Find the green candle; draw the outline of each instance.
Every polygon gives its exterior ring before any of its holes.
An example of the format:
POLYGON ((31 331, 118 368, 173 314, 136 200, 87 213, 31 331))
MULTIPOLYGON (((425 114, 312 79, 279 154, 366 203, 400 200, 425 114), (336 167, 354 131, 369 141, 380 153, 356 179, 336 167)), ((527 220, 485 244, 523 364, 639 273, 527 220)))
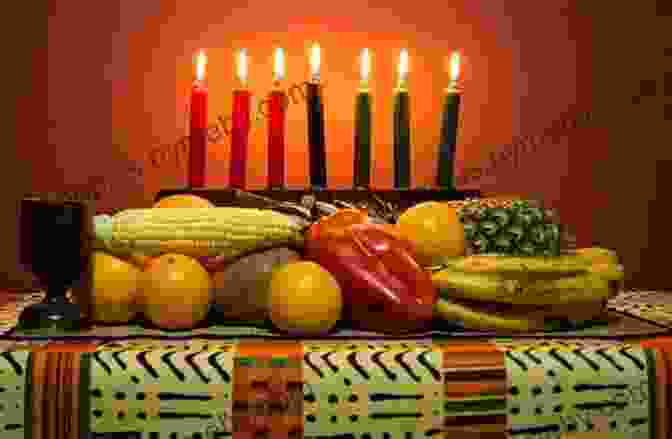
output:
POLYGON ((406 50, 403 50, 400 57, 398 86, 396 90, 394 108, 394 189, 406 189, 410 187, 411 176, 410 169, 410 119, 409 96, 406 83, 408 68, 408 55, 406 50))
POLYGON ((450 85, 446 90, 446 95, 444 99, 444 103, 442 120, 441 139, 439 150, 437 177, 437 185, 441 188, 450 190, 455 189, 454 174, 454 168, 457 138, 459 111, 461 96, 460 91, 457 85, 457 80, 459 75, 460 59, 459 54, 456 52, 452 54, 450 64, 450 85))
POLYGON ((455 189, 454 176, 454 168, 460 101, 460 94, 456 91, 448 91, 444 99, 441 135, 441 142, 439 148, 437 183, 439 187, 447 189, 455 189))
POLYGON ((354 142, 355 146, 354 169, 354 187, 368 188, 370 184, 371 150, 371 101, 368 86, 368 79, 370 66, 368 49, 364 49, 362 53, 361 76, 361 83, 358 95, 356 99, 355 118, 355 135, 354 142))

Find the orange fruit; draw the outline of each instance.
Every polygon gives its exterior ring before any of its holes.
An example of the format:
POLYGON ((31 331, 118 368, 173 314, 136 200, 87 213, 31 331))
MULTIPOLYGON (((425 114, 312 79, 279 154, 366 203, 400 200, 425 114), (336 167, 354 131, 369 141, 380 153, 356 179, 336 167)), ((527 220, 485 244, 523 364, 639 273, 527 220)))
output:
POLYGON ((92 269, 91 316, 94 321, 105 323, 126 323, 133 319, 137 312, 137 306, 136 302, 139 296, 139 291, 141 271, 138 267, 122 259, 100 251, 95 251, 92 255, 92 269))
POLYGON ((153 208, 196 208, 215 207, 209 200, 195 195, 187 194, 176 194, 162 198, 153 205, 153 208))
POLYGON ((460 220, 457 209, 445 203, 431 201, 418 204, 408 209, 399 217, 398 224, 401 235, 415 247, 418 264, 425 266, 440 264, 442 259, 448 257, 455 257, 464 255, 466 246, 464 228, 460 220))
POLYGON ((316 263, 307 261, 289 263, 274 271, 271 277, 269 293, 269 311, 271 320, 277 328, 290 334, 303 335, 314 335, 326 333, 331 330, 340 317, 343 305, 342 291, 335 278, 325 269, 316 263))
POLYGON ((165 254, 151 260, 142 274, 141 281, 141 300, 143 313, 153 324, 162 329, 191 329, 195 327, 206 317, 209 310, 212 282, 210 275, 196 259, 180 254, 165 254))

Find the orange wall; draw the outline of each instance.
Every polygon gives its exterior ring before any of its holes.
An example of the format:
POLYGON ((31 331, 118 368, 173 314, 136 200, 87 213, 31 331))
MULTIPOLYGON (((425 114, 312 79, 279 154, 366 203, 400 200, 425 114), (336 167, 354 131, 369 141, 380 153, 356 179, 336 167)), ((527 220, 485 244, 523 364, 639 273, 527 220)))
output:
MULTIPOLYGON (((559 209, 583 245, 598 244, 618 249, 638 285, 665 285, 661 260, 670 238, 648 226, 661 215, 660 191, 671 150, 660 140, 662 107, 653 96, 634 106, 631 98, 639 94, 641 76, 661 84, 662 69, 643 59, 660 51, 663 31, 652 24, 653 0, 645 0, 636 9, 611 5, 608 15, 598 6, 575 0, 531 2, 497 0, 403 1, 271 2, 159 0, 123 0, 99 2, 63 2, 49 1, 48 36, 38 38, 35 10, 17 14, 16 34, 31 34, 33 39, 17 39, 17 52, 33 53, 32 63, 22 63, 25 94, 14 77, 5 79, 12 93, 18 93, 14 144, 0 166, 13 183, 3 190, 12 205, 3 225, 10 246, 2 256, 5 284, 25 282, 15 258, 16 204, 25 191, 103 191, 98 208, 146 206, 160 188, 186 184, 186 167, 170 160, 158 168, 151 166, 148 155, 153 146, 176 142, 184 133, 184 107, 192 73, 192 54, 199 48, 209 49, 210 119, 229 114, 234 77, 234 50, 246 46, 251 56, 250 75, 254 94, 262 97, 270 87, 273 46, 287 49, 288 84, 308 79, 307 49, 313 40, 322 44, 330 186, 348 186, 352 180, 353 107, 357 80, 357 55, 362 47, 373 50, 374 137, 374 186, 392 186, 392 91, 399 48, 409 48, 413 143, 413 183, 421 187, 434 182, 442 90, 446 84, 445 61, 452 50, 464 53, 463 85, 464 92, 457 162, 458 175, 472 168, 490 168, 490 156, 520 137, 537 136, 537 146, 518 156, 516 166, 503 166, 470 181, 469 186, 496 192, 514 192, 542 198, 559 209), (543 141, 538 137, 565 112, 592 111, 594 121, 543 141), (625 193, 632 208, 623 209, 625 193), (142 177, 128 168, 142 168, 142 177), (24 32, 33 25, 37 32, 24 32)), ((288 183, 302 187, 308 182, 305 107, 297 103, 288 109, 288 183)), ((255 188, 265 184, 265 131, 262 127, 251 138, 248 179, 255 188)), ((210 145, 208 179, 211 186, 227 185, 229 143, 210 145)))
MULTIPOLYGON (((322 45, 323 77, 325 83, 326 127, 329 185, 333 187, 351 185, 354 101, 358 80, 357 56, 362 47, 370 47, 374 54, 372 92, 374 96, 374 185, 390 187, 392 178, 392 91, 399 48, 406 47, 410 49, 413 132, 413 172, 415 185, 430 185, 434 177, 433 165, 438 141, 442 89, 446 84, 445 61, 451 50, 459 49, 465 53, 464 84, 466 91, 462 140, 466 144, 492 142, 510 135, 514 120, 513 83, 516 43, 512 40, 510 18, 501 11, 486 11, 476 6, 479 2, 456 2, 448 9, 443 2, 428 2, 420 9, 407 2, 362 3, 358 1, 253 3, 207 2, 198 10, 188 1, 154 3, 158 7, 145 6, 146 20, 136 20, 136 28, 128 27, 128 70, 118 74, 127 75, 127 96, 114 99, 114 128, 127 127, 130 151, 136 155, 157 144, 174 142, 183 132, 185 94, 191 81, 193 52, 200 47, 209 48, 210 118, 230 113, 235 49, 247 47, 251 57, 250 73, 253 92, 260 98, 270 90, 273 46, 283 46, 287 52, 287 84, 299 83, 308 78, 308 48, 313 40, 322 45), (485 122, 489 127, 486 133, 482 128, 485 122)), ((287 131, 288 185, 302 187, 308 182, 305 105, 297 104, 289 107, 287 131)), ((261 186, 265 183, 266 131, 260 128, 251 137, 248 177, 252 186, 261 186)), ((219 186, 227 184, 229 143, 225 142, 209 149, 208 183, 219 186)), ((185 168, 168 165, 164 170, 147 169, 146 184, 151 187, 185 183, 185 168)), ((133 10, 122 9, 122 25, 125 12, 137 16, 139 12, 133 5, 133 10)))
MULTIPOLYGON (((157 169, 147 162, 152 146, 175 143, 184 133, 184 105, 192 74, 192 55, 199 47, 209 49, 210 120, 230 114, 235 50, 246 46, 251 56, 250 79, 254 94, 261 99, 271 86, 272 48, 277 45, 287 49, 287 84, 302 82, 309 76, 307 49, 313 40, 321 43, 325 86, 326 128, 329 186, 347 186, 352 182, 354 101, 358 80, 357 57, 361 48, 370 47, 374 54, 372 89, 374 96, 374 156, 373 185, 390 188, 392 180, 392 92, 399 49, 406 46, 410 50, 413 142, 413 183, 418 186, 431 185, 435 178, 442 90, 448 80, 444 65, 452 49, 464 53, 463 78, 464 94, 458 165, 476 161, 521 130, 522 105, 534 105, 530 95, 545 101, 544 113, 532 112, 528 126, 541 125, 574 102, 575 43, 566 38, 567 19, 556 17, 559 5, 537 9, 505 6, 505 2, 455 1, 448 8, 443 1, 423 2, 423 8, 407 2, 363 2, 348 0, 334 3, 299 1, 281 3, 205 1, 194 7, 193 1, 119 1, 118 29, 111 33, 109 25, 83 41, 79 30, 72 27, 75 12, 82 13, 82 5, 62 10, 55 16, 52 83, 65 84, 75 65, 90 64, 83 70, 90 73, 85 114, 80 114, 93 134, 82 140, 80 123, 63 116, 72 112, 73 103, 64 87, 50 87, 50 111, 60 122, 49 136, 59 149, 57 161, 65 165, 76 160, 87 160, 87 166, 68 173, 72 184, 85 184, 88 178, 101 174, 114 181, 115 192, 106 195, 102 204, 145 203, 159 188, 186 184, 186 166, 171 159, 157 169), (520 27, 529 20, 550 21, 553 33, 546 46, 555 52, 559 66, 544 72, 545 81, 532 81, 533 72, 520 73, 522 65, 529 69, 532 64, 521 51, 521 42, 534 36, 535 29, 520 27), (137 182, 123 174, 127 161, 143 163, 144 177, 137 182), (75 42, 87 55, 63 54, 75 42), (546 81, 559 84, 548 91, 546 81)), ((302 103, 289 106, 287 133, 288 185, 301 187, 307 184, 306 113, 302 103)), ((266 176, 266 132, 263 124, 250 138, 248 180, 253 188, 263 186, 266 176)), ((208 184, 216 187, 228 184, 229 140, 209 146, 208 184)), ((115 14, 95 12, 94 16, 115 14)))

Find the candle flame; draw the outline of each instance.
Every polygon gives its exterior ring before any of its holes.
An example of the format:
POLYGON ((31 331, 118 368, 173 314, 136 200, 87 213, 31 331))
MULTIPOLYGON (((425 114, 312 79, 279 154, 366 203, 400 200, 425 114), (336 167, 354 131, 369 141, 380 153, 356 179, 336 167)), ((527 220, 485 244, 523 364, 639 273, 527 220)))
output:
POLYGON ((248 73, 248 62, 247 53, 246 49, 240 49, 238 56, 237 70, 237 74, 239 79, 242 84, 245 84, 247 79, 248 73))
POLYGON ((311 48, 310 61, 311 69, 311 73, 314 80, 319 80, 320 70, 320 48, 318 44, 314 43, 311 48))
POLYGON ((370 73, 370 57, 369 50, 370 49, 366 48, 362 50, 361 61, 361 78, 362 82, 368 81, 370 73))
POLYGON ((450 62, 450 79, 452 82, 456 82, 458 80, 460 72, 460 56, 458 52, 453 52, 450 62))
POLYGON ((196 65, 196 79, 199 81, 203 81, 205 77, 205 73, 207 62, 207 57, 204 50, 200 50, 197 56, 196 65))
POLYGON ((277 48, 275 52, 274 67, 274 80, 279 81, 283 79, 285 74, 285 67, 284 52, 282 48, 277 48))
POLYGON ((398 73, 399 87, 401 88, 404 83, 406 82, 408 74, 409 66, 409 60, 408 53, 407 49, 402 49, 400 55, 399 63, 398 68, 398 73))

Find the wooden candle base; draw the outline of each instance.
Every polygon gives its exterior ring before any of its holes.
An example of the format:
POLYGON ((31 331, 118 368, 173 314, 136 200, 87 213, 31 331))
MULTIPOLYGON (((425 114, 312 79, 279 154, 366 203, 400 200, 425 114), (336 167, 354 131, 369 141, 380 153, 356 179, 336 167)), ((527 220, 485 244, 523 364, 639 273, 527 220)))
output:
MULTIPOLYGON (((381 190, 355 189, 289 189, 253 190, 248 192, 259 195, 281 202, 291 202, 300 203, 303 196, 312 195, 319 201, 330 203, 337 200, 343 201, 353 204, 368 202, 374 203, 379 201, 390 203, 404 209, 421 202, 430 201, 452 201, 480 197, 480 191, 460 191, 435 189, 381 190)), ((217 206, 241 206, 240 198, 236 194, 236 190, 232 188, 171 188, 160 190, 154 200, 158 200, 164 197, 177 194, 193 194, 209 200, 217 206)))

